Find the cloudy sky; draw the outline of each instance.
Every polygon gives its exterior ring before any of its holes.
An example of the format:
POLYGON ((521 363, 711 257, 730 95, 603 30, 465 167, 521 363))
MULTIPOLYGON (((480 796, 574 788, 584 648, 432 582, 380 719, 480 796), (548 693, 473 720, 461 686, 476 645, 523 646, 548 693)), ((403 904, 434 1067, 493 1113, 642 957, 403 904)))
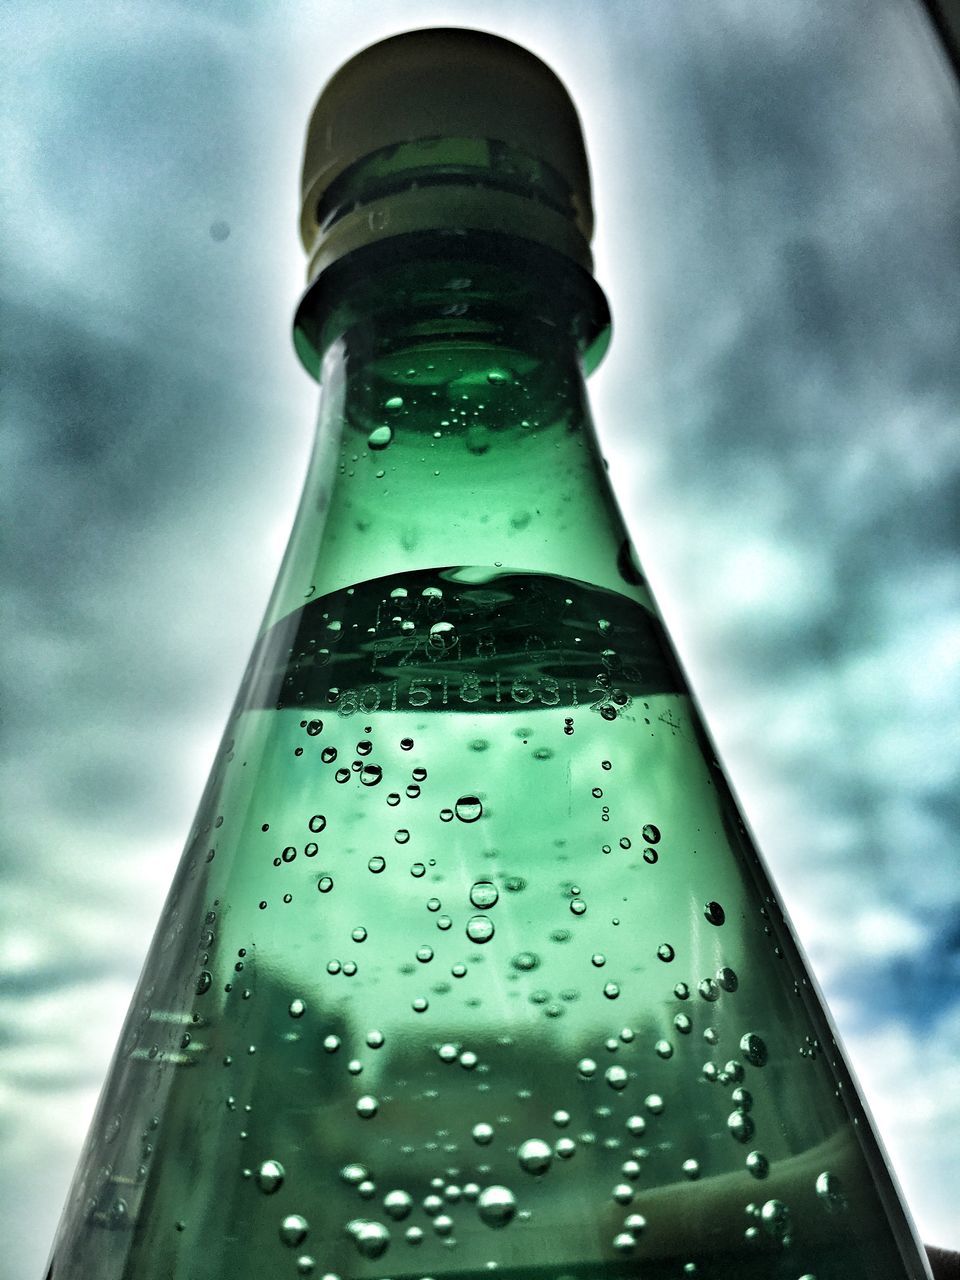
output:
POLYGON ((415 26, 464 25, 501 33, 533 49, 563 77, 581 111, 595 180, 597 270, 615 314, 614 345, 591 385, 595 413, 628 523, 705 712, 827 997, 924 1239, 960 1246, 951 1181, 960 1144, 960 741, 960 420, 960 261, 960 98, 915 0, 444 0, 21 0, 8 33, 3 96, 11 193, 4 217, 3 647, 3 851, 0 857, 0 1171, 5 1280, 39 1276, 104 1073, 280 560, 303 478, 318 393, 294 358, 289 329, 304 272, 295 226, 303 130, 319 87, 343 60, 371 41, 415 26))

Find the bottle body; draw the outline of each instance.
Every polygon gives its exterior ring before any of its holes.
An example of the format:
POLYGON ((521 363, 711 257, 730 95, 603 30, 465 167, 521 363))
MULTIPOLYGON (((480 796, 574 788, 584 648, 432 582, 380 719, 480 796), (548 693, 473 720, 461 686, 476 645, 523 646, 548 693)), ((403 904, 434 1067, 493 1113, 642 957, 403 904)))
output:
POLYGON ((495 237, 478 246, 441 244, 428 270, 421 252, 394 278, 342 267, 335 325, 320 334, 324 389, 317 449, 291 545, 117 1050, 51 1261, 50 1280, 278 1276, 621 1275, 903 1280, 928 1273, 818 994, 725 779, 625 536, 594 439, 561 285, 514 254, 514 307, 490 282, 510 255, 495 237), (374 295, 390 313, 371 326, 366 307, 374 295))

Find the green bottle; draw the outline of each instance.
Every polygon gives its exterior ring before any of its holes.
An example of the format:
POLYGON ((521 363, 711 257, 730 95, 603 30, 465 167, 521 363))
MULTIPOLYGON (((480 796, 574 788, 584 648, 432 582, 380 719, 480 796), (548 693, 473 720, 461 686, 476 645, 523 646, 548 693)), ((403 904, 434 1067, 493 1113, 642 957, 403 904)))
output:
POLYGON ((311 118, 304 161, 302 230, 311 281, 295 318, 296 350, 322 388, 316 445, 285 560, 115 1054, 51 1255, 47 1280, 489 1279, 916 1280, 930 1275, 913 1228, 788 921, 733 798, 639 567, 605 475, 583 385, 609 341, 609 308, 592 274, 590 178, 577 114, 559 79, 527 50, 481 32, 439 29, 402 34, 363 50, 329 81, 311 118))

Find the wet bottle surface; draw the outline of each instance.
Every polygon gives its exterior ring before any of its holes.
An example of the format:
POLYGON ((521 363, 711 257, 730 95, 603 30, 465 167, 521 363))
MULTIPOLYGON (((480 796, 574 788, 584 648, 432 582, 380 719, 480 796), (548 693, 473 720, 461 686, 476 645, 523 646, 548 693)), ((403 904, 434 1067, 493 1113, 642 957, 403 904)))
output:
MULTIPOLYGON (((419 231, 347 253, 328 268, 298 320, 299 341, 323 381, 317 442, 291 544, 117 1049, 51 1257, 51 1280, 240 1280, 307 1275, 373 1280, 383 1277, 710 1277, 714 1280, 912 1280, 929 1274, 829 1021, 707 737, 607 486, 583 385, 607 327, 604 300, 588 273, 553 250, 496 231, 451 235, 419 231)), ((384 184, 382 163, 355 170, 349 180, 384 184)))

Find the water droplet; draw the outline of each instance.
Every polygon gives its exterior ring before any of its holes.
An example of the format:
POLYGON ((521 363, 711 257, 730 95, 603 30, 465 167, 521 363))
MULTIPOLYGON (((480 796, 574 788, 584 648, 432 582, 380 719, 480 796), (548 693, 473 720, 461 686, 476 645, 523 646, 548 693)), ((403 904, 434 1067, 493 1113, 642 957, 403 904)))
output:
POLYGON ((256 1173, 256 1181, 261 1190, 267 1194, 273 1194, 280 1188, 284 1181, 285 1173, 283 1166, 277 1161, 268 1159, 261 1164, 256 1173))
POLYGON ((760 1036, 754 1033, 745 1033, 739 1043, 740 1049, 751 1064, 758 1067, 764 1066, 768 1058, 768 1051, 765 1043, 760 1036))
POLYGON ((628 1085, 628 1074, 625 1068, 621 1066, 610 1066, 605 1073, 605 1078, 608 1085, 615 1090, 622 1091, 628 1085))
POLYGON ((432 912, 440 911, 439 910, 442 904, 440 900, 435 897, 431 897, 426 904, 428 910, 432 912))
POLYGON ((572 1158, 576 1152, 576 1142, 572 1139, 568 1137, 562 1137, 555 1143, 554 1152, 557 1157, 564 1160, 572 1158))
POLYGON ((357 1114, 362 1118, 366 1119, 373 1118, 378 1113, 379 1107, 378 1099, 371 1095, 364 1095, 357 1100, 356 1107, 357 1114))
POLYGON ((661 838, 661 833, 658 827, 653 824, 645 824, 642 828, 642 838, 648 844, 652 845, 658 843, 661 838))
POLYGON ((525 972, 533 971, 539 966, 540 962, 539 958, 535 953, 528 951, 523 951, 513 956, 510 963, 514 969, 525 972))
POLYGON ((675 950, 669 943, 663 943, 658 947, 657 954, 659 959, 667 964, 675 958, 675 950))
POLYGON ((697 1160, 692 1158, 684 1161, 682 1165, 682 1169, 685 1176, 691 1180, 697 1180, 700 1176, 700 1165, 697 1160))
POLYGON ((367 440, 368 447, 373 451, 379 451, 388 447, 393 438, 393 429, 388 425, 381 425, 369 433, 367 440))
POLYGON ((475 1124, 471 1132, 474 1140, 478 1145, 487 1145, 492 1141, 494 1134, 494 1128, 488 1123, 480 1122, 475 1124))
POLYGON ((339 1049, 341 1042, 338 1036, 331 1034, 326 1036, 323 1042, 323 1047, 327 1053, 334 1053, 339 1049))
POLYGON ((378 785, 382 777, 382 769, 379 765, 373 764, 365 764, 360 771, 360 783, 368 787, 378 785))
POLYGON ((429 1007, 429 1001, 424 997, 417 997, 412 1002, 411 1007, 415 1013, 422 1013, 427 1011, 429 1007))
POLYGON ((443 822, 449 822, 453 820, 454 815, 452 809, 446 808, 442 808, 439 813, 440 820, 443 822))
POLYGON ((586 904, 581 898, 573 898, 570 903, 570 910, 574 915, 579 916, 583 915, 586 911, 586 904))
POLYGON ((402 845, 408 843, 410 836, 408 829, 398 829, 395 833, 395 842, 402 845))
POLYGON ((674 988, 674 995, 679 999, 685 1000, 689 998, 689 988, 687 984, 682 982, 676 984, 674 988))
POLYGON ((482 804, 478 797, 471 795, 464 795, 457 800, 455 806, 455 813, 457 818, 464 823, 472 823, 479 819, 482 814, 482 804))
POLYGON ((466 928, 467 938, 476 943, 486 943, 494 935, 494 923, 488 916, 472 916, 467 923, 466 928))
POLYGON ((328 875, 323 875, 318 881, 318 890, 322 893, 327 893, 331 891, 333 887, 333 879, 328 875))
POLYGON ((368 868, 372 873, 377 874, 381 873, 384 869, 386 865, 385 858, 379 855, 375 855, 368 860, 368 868))
POLYGON ((499 893, 495 885, 489 881, 477 881, 471 888, 469 896, 473 906, 483 909, 487 909, 495 905, 499 897, 499 893))
POLYGON ((651 1093, 644 1098, 644 1103, 648 1110, 653 1114, 661 1114, 664 1109, 664 1103, 662 1098, 659 1094, 651 1093))
POLYGON ((373 1049, 378 1049, 382 1047, 385 1042, 384 1034, 380 1030, 372 1029, 366 1034, 366 1042, 367 1046, 373 1049))
POLYGON ((718 903, 714 901, 710 901, 704 904, 704 916, 708 922, 716 926, 722 925, 725 920, 725 913, 723 907, 718 903))
POLYGON ((655 1046, 655 1051, 659 1057, 666 1060, 673 1056, 674 1049, 671 1043, 664 1039, 659 1039, 655 1046))
POLYGON ((717 984, 713 979, 708 978, 702 980, 698 986, 698 992, 703 999, 709 1002, 714 1002, 720 997, 720 990, 717 984))
POLYGON ((479 1195, 477 1202, 479 1217, 488 1226, 495 1228, 505 1227, 513 1218, 516 1212, 516 1201, 512 1192, 504 1186, 496 1185, 484 1188, 479 1195))
POLYGON ((612 1244, 614 1249, 621 1254, 628 1254, 635 1248, 636 1244, 635 1238, 630 1232, 624 1231, 617 1234, 613 1239, 612 1244))
POLYGON ((206 970, 202 970, 197 977, 195 989, 197 995, 205 994, 210 988, 212 984, 212 976, 210 972, 206 970))
POLYGON ((745 1160, 746 1167, 753 1177, 760 1179, 766 1178, 769 1172, 769 1160, 763 1153, 758 1150, 754 1150, 749 1153, 745 1160))
POLYGON ((354 1220, 347 1228, 352 1236, 359 1253, 366 1258, 373 1259, 381 1257, 388 1247, 390 1242, 390 1235, 388 1229, 379 1222, 363 1220, 354 1220))
POLYGON ((337 749, 331 746, 326 746, 321 752, 321 760, 325 763, 331 763, 337 759, 337 749))
POLYGON ((531 1138, 522 1143, 518 1151, 518 1160, 521 1168, 526 1172, 536 1176, 544 1174, 550 1167, 553 1157, 553 1153, 550 1145, 541 1139, 531 1138))
POLYGON ((717 971, 716 980, 722 989, 728 992, 733 992, 738 989, 739 981, 737 975, 733 969, 728 967, 722 967, 717 971))
POLYGON ((635 1193, 633 1188, 627 1183, 620 1183, 613 1188, 612 1197, 616 1203, 623 1205, 629 1204, 633 1200, 635 1193))
POLYGON ((631 1135, 636 1136, 640 1136, 645 1132, 646 1126, 646 1122, 645 1118, 639 1115, 632 1115, 626 1122, 626 1126, 631 1135))
POLYGON ((427 963, 432 960, 434 953, 432 948, 428 945, 422 945, 417 949, 416 956, 417 960, 421 963, 427 963))
POLYGON ((297 998, 292 1001, 289 1006, 288 1011, 290 1017, 296 1019, 302 1017, 306 1009, 306 1005, 302 999, 297 998))
POLYGON ((611 1000, 619 998, 620 993, 620 986, 615 982, 606 982, 603 988, 603 993, 606 998, 611 1000))
POLYGON ((383 1203, 385 1212, 395 1221, 401 1221, 409 1215, 413 1208, 413 1199, 405 1190, 397 1189, 389 1192, 385 1197, 383 1203))
POLYGON ((606 958, 604 954, 599 952, 593 954, 591 957, 591 962, 593 966, 598 968, 604 966, 606 962, 606 958))
POLYGON ((577 1065, 577 1070, 581 1077, 585 1079, 591 1078, 595 1075, 597 1068, 597 1063, 591 1058, 585 1057, 580 1059, 577 1065))
MULTIPOLYGON (((316 1267, 316 1261, 311 1255, 302 1255, 297 1260, 297 1271, 299 1275, 312 1275, 316 1267)), ((340 1280, 331 1273, 324 1278, 324 1280, 340 1280)))

